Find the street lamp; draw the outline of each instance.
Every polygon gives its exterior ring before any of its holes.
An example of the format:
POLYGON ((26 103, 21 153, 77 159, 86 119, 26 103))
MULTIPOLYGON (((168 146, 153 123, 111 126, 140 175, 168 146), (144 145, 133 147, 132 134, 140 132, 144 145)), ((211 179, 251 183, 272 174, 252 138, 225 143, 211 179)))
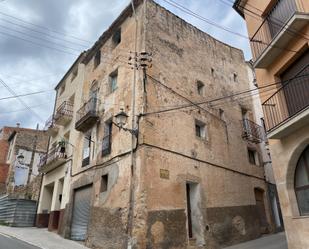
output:
POLYGON ((114 116, 116 122, 113 122, 118 128, 129 132, 133 135, 137 137, 138 133, 138 129, 133 129, 125 128, 124 126, 126 125, 128 117, 127 113, 125 113, 123 109, 120 109, 120 112, 114 116))
POLYGON ((23 154, 19 154, 17 157, 17 162, 18 160, 19 164, 24 165, 24 161, 25 157, 24 158, 23 154))

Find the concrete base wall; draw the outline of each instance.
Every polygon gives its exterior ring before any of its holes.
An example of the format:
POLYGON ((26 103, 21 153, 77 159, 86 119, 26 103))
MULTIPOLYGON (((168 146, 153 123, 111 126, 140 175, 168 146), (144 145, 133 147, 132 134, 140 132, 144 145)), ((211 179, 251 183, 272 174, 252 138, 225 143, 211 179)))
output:
POLYGON ((48 229, 49 231, 53 231, 58 229, 59 221, 60 211, 51 211, 49 216, 49 220, 48 229))
POLYGON ((46 228, 48 227, 49 219, 49 214, 45 213, 47 214, 39 213, 41 214, 37 214, 36 221, 36 227, 41 228, 46 228))

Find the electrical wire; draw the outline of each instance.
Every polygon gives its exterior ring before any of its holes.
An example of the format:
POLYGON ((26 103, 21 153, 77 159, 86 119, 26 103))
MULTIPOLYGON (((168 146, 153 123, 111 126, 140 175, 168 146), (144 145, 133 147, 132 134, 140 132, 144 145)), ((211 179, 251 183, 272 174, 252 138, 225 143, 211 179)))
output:
MULTIPOLYGON (((203 17, 189 9, 179 4, 172 0, 163 0, 163 1, 188 14, 198 19, 225 31, 243 38, 247 40, 251 41, 251 38, 247 36, 241 34, 229 29, 229 28, 223 26, 216 23, 212 24, 204 17, 203 17)), ((299 51, 297 51, 290 49, 284 48, 276 45, 272 45, 266 42, 262 41, 258 40, 260 41, 255 41, 262 44, 272 47, 282 50, 295 53, 299 53, 299 51)))
POLYGON ((19 97, 14 90, 12 90, 0 77, 0 83, 4 85, 10 93, 18 99, 21 104, 22 104, 31 112, 37 117, 41 120, 43 121, 45 120, 34 111, 19 97))
MULTIPOLYGON (((52 91, 54 91, 54 89, 52 89, 50 90, 40 91, 34 92, 23 94, 11 96, 5 97, 0 98, 0 101, 3 100, 18 98, 28 96, 40 94, 52 91)), ((2 84, 1 78, 0 81, 2 84)))
POLYGON ((80 38, 76 36, 70 35, 64 32, 62 32, 55 30, 48 28, 50 27, 43 26, 27 21, 24 20, 0 11, 0 14, 7 17, 17 20, 20 22, 25 23, 32 26, 39 28, 45 30, 43 31, 48 30, 50 32, 56 33, 61 35, 62 36, 71 37, 73 39, 81 41, 87 43, 94 43, 91 41, 85 40, 80 38))
MULTIPOLYGON (((208 104, 208 105, 221 100, 228 99, 233 98, 231 97, 241 96, 242 94, 246 94, 250 92, 255 91, 260 89, 264 89, 269 87, 277 85, 281 85, 284 83, 290 82, 290 81, 301 77, 308 76, 306 75, 302 75, 298 76, 295 76, 287 80, 283 81, 279 81, 267 84, 263 85, 265 86, 258 87, 255 89, 250 89, 243 91, 231 94, 231 95, 224 96, 220 97, 210 100, 200 102, 192 104, 181 105, 177 107, 165 109, 157 111, 150 112, 143 114, 143 116, 163 113, 171 111, 178 110, 190 107, 199 106, 204 104, 208 104)), ((162 81, 161 84, 163 84, 162 81)))

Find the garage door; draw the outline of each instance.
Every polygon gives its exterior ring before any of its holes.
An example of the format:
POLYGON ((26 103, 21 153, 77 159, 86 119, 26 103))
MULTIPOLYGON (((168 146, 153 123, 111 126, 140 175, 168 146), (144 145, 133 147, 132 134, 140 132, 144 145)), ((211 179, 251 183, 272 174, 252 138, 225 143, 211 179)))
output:
POLYGON ((86 188, 79 189, 75 191, 74 198, 73 215, 71 229, 71 239, 74 240, 82 241, 86 239, 86 236, 89 218, 90 209, 90 205, 91 191, 92 187, 84 187, 86 188))

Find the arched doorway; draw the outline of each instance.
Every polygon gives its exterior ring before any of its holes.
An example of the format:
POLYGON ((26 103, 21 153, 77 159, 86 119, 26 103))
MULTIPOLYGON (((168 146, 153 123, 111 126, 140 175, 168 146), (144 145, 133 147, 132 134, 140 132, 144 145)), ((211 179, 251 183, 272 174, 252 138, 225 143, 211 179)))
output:
POLYGON ((294 186, 299 212, 301 216, 308 215, 309 215, 309 146, 306 146, 308 147, 304 150, 299 159, 296 167, 295 174, 294 186))

